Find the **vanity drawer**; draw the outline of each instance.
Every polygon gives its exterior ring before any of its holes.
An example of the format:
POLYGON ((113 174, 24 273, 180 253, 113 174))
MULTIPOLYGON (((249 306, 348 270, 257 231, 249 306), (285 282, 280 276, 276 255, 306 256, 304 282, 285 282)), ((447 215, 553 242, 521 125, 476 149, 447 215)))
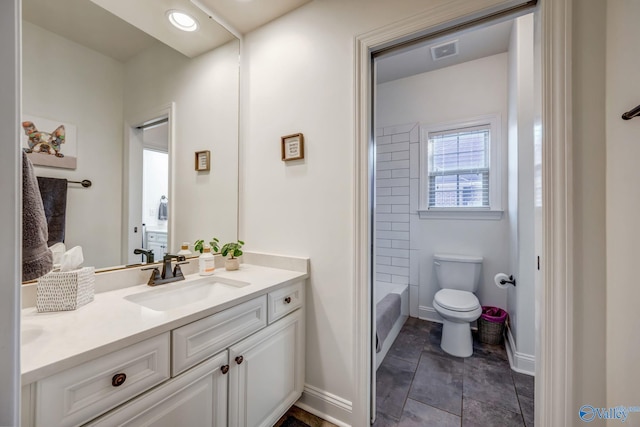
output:
POLYGON ((232 344, 265 327, 267 323, 267 309, 266 296, 262 296, 176 329, 172 331, 173 344, 172 349, 172 376, 175 376, 204 360, 218 353, 232 344))
POLYGON ((168 332, 61 372, 38 382, 36 388, 36 426, 75 426, 86 422, 169 378, 170 336, 168 332))
POLYGON ((269 324, 283 317, 302 306, 304 299, 304 288, 302 282, 298 282, 272 292, 268 294, 268 309, 269 307, 268 320, 269 324))

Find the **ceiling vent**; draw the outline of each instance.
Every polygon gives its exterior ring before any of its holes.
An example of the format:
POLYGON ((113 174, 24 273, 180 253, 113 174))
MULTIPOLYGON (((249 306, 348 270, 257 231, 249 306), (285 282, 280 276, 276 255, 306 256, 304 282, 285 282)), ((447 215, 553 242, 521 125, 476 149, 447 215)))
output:
POLYGON ((432 59, 435 61, 456 55, 458 54, 458 39, 430 47, 432 59))

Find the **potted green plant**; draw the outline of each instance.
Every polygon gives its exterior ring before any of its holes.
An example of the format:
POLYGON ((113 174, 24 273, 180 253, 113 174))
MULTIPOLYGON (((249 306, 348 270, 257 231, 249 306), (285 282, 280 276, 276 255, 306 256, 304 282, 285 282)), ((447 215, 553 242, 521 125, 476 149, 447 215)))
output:
MULTIPOLYGON (((214 253, 219 251, 219 239, 215 237, 208 243, 214 253)), ((204 249, 204 240, 202 239, 198 239, 194 244, 194 250, 200 252, 200 254, 202 254, 204 249)))
POLYGON ((237 239, 237 242, 232 242, 224 244, 220 250, 221 255, 225 257, 229 256, 225 261, 225 269, 229 271, 237 270, 239 267, 239 261, 237 257, 241 256, 243 253, 241 249, 245 242, 237 239))

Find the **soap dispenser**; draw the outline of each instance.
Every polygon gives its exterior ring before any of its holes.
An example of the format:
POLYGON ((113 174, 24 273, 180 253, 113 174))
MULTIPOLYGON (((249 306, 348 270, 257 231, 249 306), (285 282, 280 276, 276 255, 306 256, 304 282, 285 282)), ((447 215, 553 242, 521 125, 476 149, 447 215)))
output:
POLYGON ((181 250, 179 251, 178 251, 177 255, 182 255, 186 257, 187 257, 192 255, 192 253, 189 249, 189 242, 183 242, 181 246, 181 250))
POLYGON ((211 254, 211 246, 205 245, 203 249, 203 253, 199 257, 199 275, 204 276, 208 276, 213 274, 215 269, 215 263, 213 254, 211 254))

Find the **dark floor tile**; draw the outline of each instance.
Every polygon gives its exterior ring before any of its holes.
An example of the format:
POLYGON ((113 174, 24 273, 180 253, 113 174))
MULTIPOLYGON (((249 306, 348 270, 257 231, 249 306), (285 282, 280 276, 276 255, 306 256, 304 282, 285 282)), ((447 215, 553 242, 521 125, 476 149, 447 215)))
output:
POLYGON ((508 363, 506 364, 482 358, 466 358, 464 364, 463 397, 472 399, 487 403, 513 412, 520 413, 520 407, 517 398, 513 381, 508 363))
POLYGON ((462 407, 462 397, 464 366, 462 362, 453 359, 424 352, 421 357, 409 393, 409 398, 457 415, 461 415, 462 407))
POLYGON ((487 344, 480 341, 477 332, 473 332, 473 350, 475 356, 496 359, 508 361, 508 357, 506 351, 504 343, 496 344, 487 344))
POLYGON ((423 350, 432 354, 454 358, 460 361, 465 360, 462 358, 458 358, 447 353, 441 348, 442 324, 437 323, 433 323, 431 328, 429 331, 423 350))
POLYGON ((480 368, 492 367, 501 370, 505 373, 505 378, 507 378, 513 382, 510 375, 511 369, 508 358, 503 359, 495 354, 484 349, 474 349, 474 353, 469 357, 464 359, 465 365, 480 368))
POLYGON ((376 418, 376 420, 372 426, 375 427, 397 427, 398 423, 399 422, 395 419, 385 414, 381 413, 377 413, 376 418))
POLYGON ((424 344, 427 339, 427 334, 423 332, 414 330, 410 328, 403 328, 398 335, 388 352, 387 356, 395 357, 404 360, 414 363, 417 363, 423 350, 424 344))
POLYGON ((442 324, 409 318, 403 327, 398 338, 378 371, 377 394, 378 417, 375 426, 379 427, 430 426, 460 426, 461 420, 463 426, 504 426, 533 427, 533 416, 534 378, 527 375, 511 372, 504 344, 496 345, 481 343, 474 332, 474 354, 468 358, 459 358, 449 355, 440 348, 442 324), (419 355, 416 348, 422 343, 422 351, 419 355))
POLYGON ((519 395, 518 397, 520 404, 521 411, 527 427, 532 427, 534 424, 534 397, 528 397, 523 395, 519 395))
POLYGON ((399 359, 387 355, 377 371, 376 392, 376 406, 377 412, 399 419, 418 363, 409 362, 399 359))
POLYGON ((452 414, 410 399, 408 399, 401 418, 397 426, 400 427, 460 427, 460 417, 452 414))
POLYGON ((513 412, 485 403, 465 397, 463 403, 462 427, 486 427, 490 426, 511 427, 524 427, 523 417, 520 413, 513 412))
POLYGON ((403 326, 403 329, 417 333, 423 334, 426 336, 430 331, 434 323, 413 317, 409 317, 403 326))
POLYGON ((516 390, 518 396, 525 396, 530 398, 534 398, 535 394, 535 378, 532 376, 520 373, 513 371, 512 374, 516 390))

